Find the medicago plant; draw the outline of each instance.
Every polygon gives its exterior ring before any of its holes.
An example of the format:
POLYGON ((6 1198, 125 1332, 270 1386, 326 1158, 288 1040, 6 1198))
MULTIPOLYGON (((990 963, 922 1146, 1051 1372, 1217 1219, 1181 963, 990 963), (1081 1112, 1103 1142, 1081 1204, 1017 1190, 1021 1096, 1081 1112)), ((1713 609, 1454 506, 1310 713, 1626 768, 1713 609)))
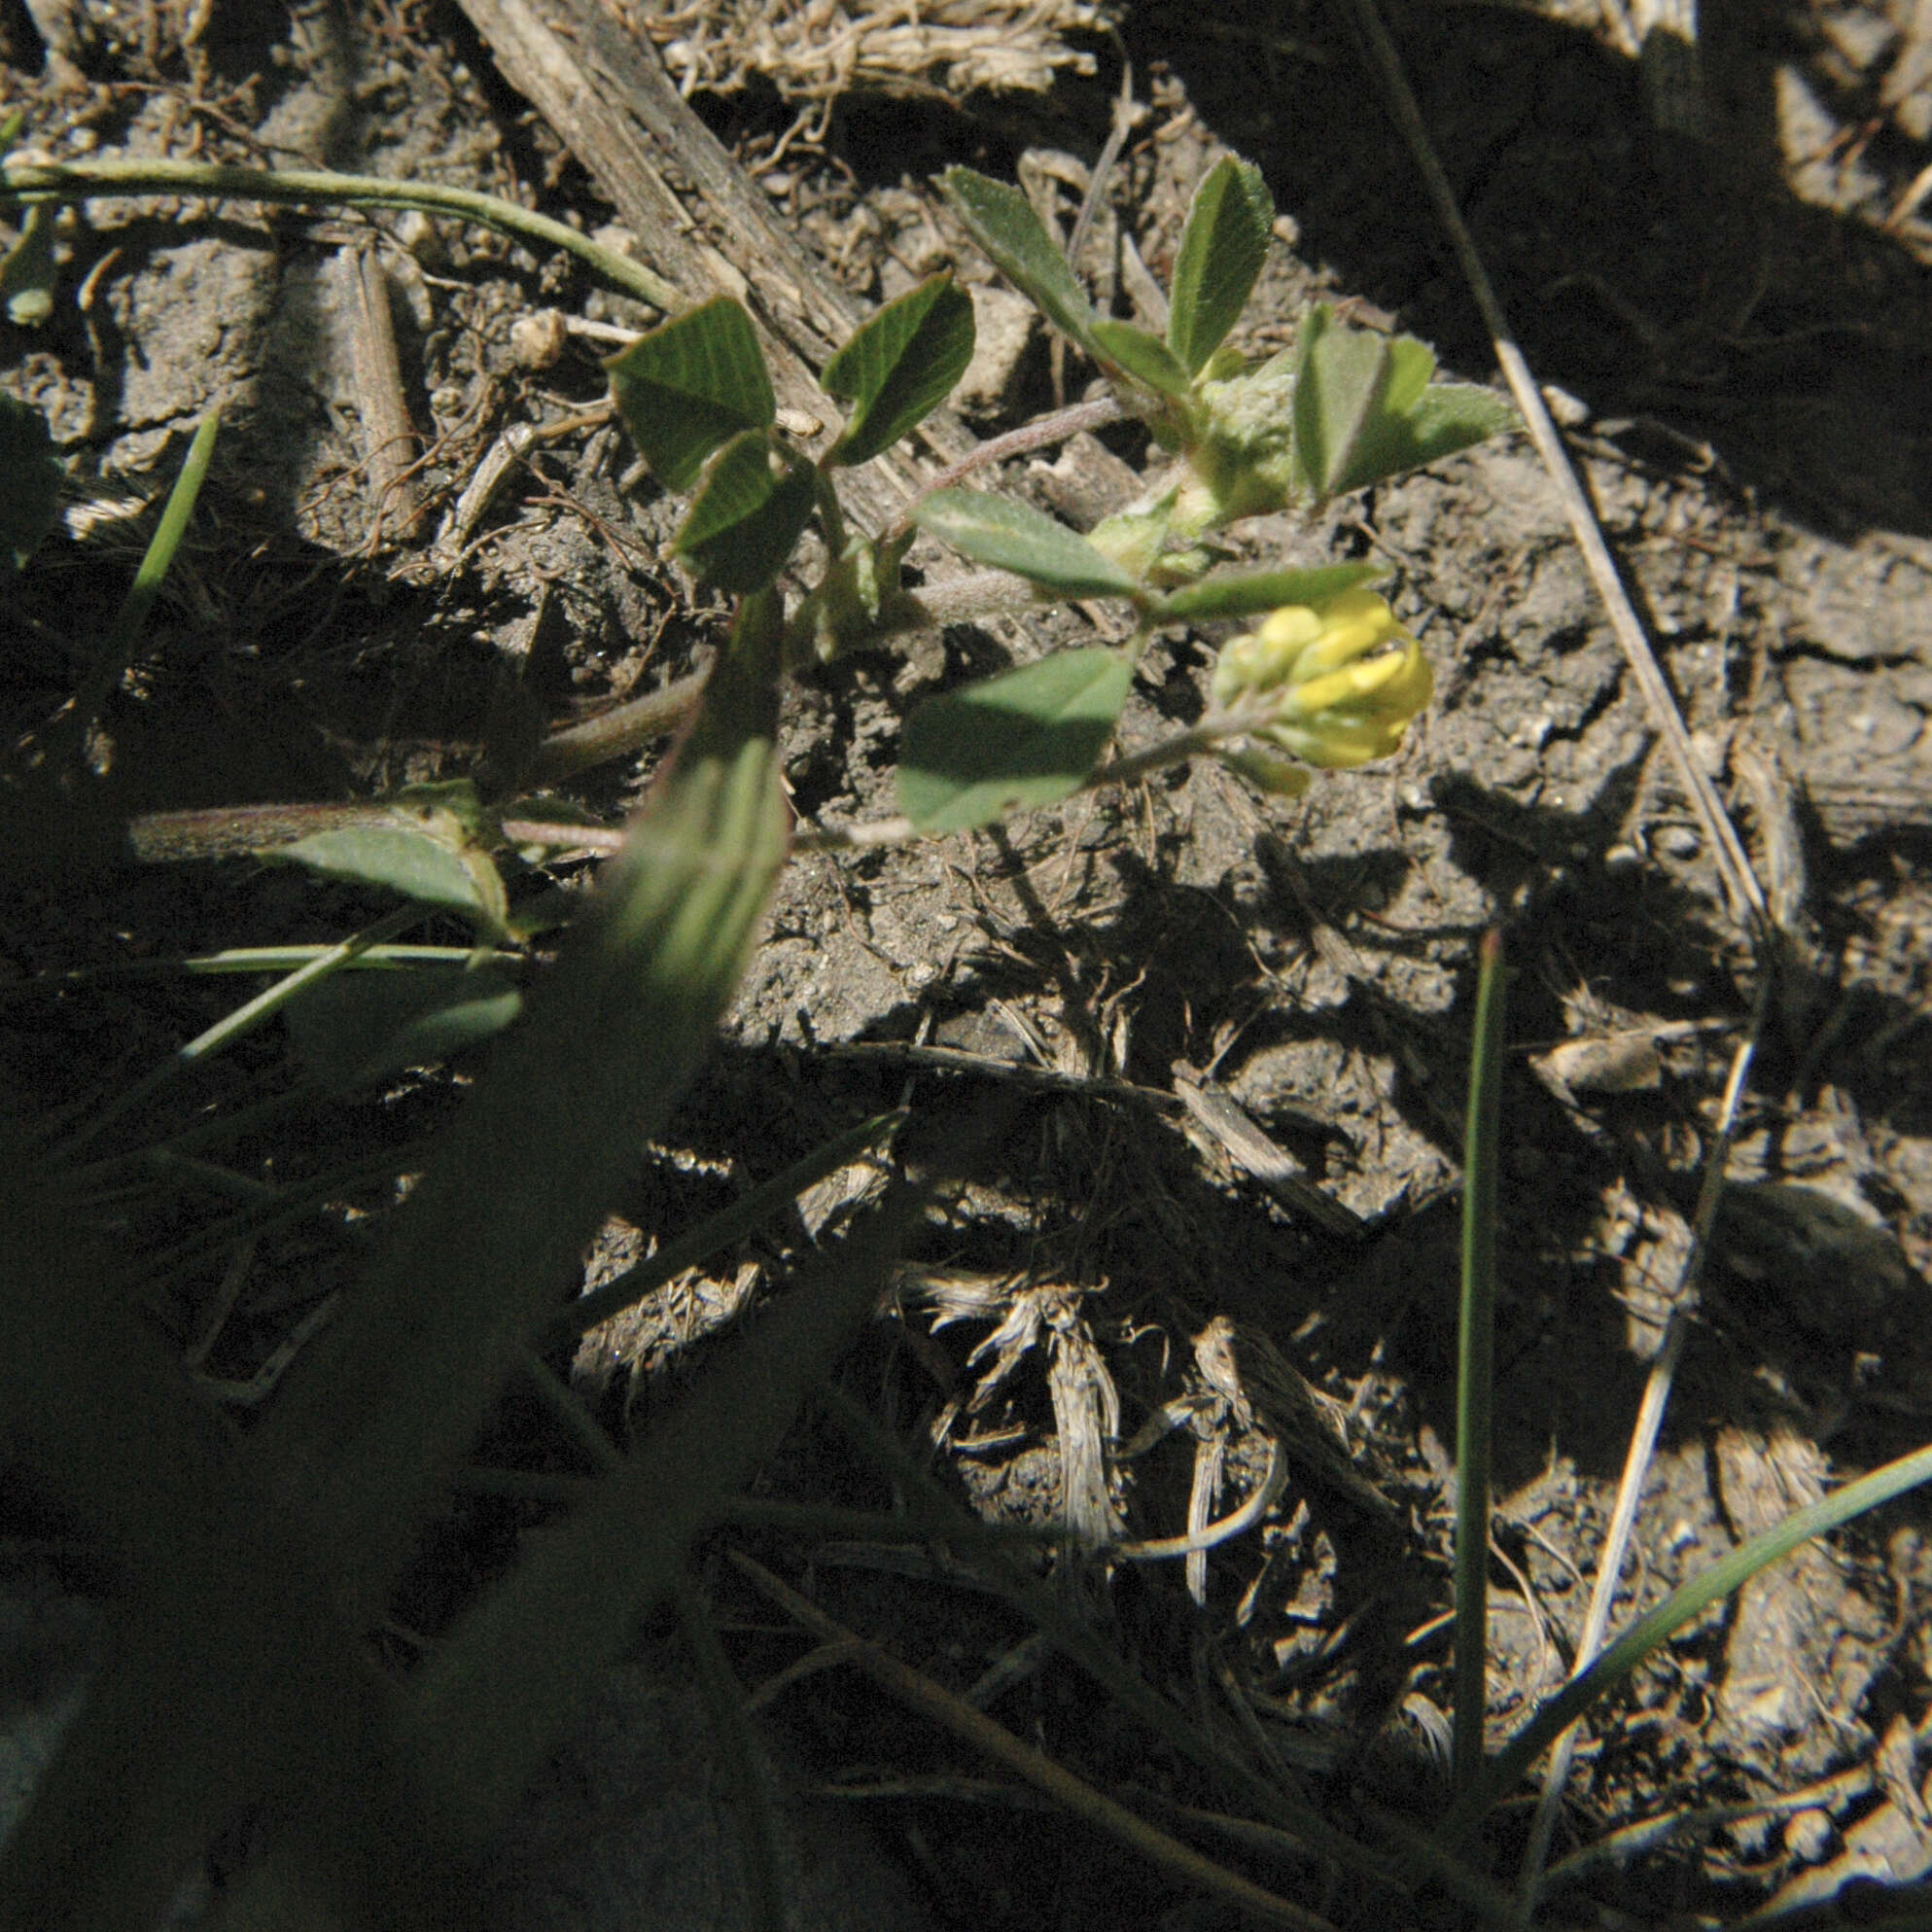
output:
POLYGON ((1299 790, 1307 765, 1345 766, 1388 755, 1431 689, 1423 652, 1365 585, 1375 567, 1352 563, 1302 571, 1215 572, 1218 534, 1240 520, 1364 487, 1479 441, 1515 419, 1507 406, 1482 387, 1433 382, 1434 357, 1421 341, 1347 327, 1324 305, 1304 317, 1293 347, 1256 366, 1225 345, 1264 262, 1275 210, 1257 168, 1226 158, 1207 175, 1194 198, 1176 265, 1166 337, 1096 314, 1060 250, 1019 191, 957 166, 941 180, 949 205, 990 259, 1106 376, 1120 413, 1141 419, 1171 461, 1150 491, 1084 537, 1015 498, 957 485, 934 489, 880 538, 850 530, 837 503, 835 472, 882 453, 944 401, 974 350, 971 300, 948 273, 934 275, 880 311, 825 366, 821 385, 849 411, 843 430, 815 462, 774 433, 775 401, 748 313, 727 296, 662 324, 611 364, 615 404, 656 475, 670 489, 697 488, 675 546, 696 572, 728 591, 758 595, 777 581, 815 517, 828 555, 822 574, 786 615, 787 653, 794 667, 919 626, 1062 599, 1123 599, 1138 619, 1127 645, 1071 650, 930 701, 911 718, 899 771, 900 801, 914 829, 955 831, 1066 795, 1092 776, 1113 732, 1140 650, 1161 626, 1273 613, 1220 652, 1208 716, 1165 755, 1214 752, 1270 790, 1299 790), (917 529, 986 570, 909 591, 900 573, 917 529))
MULTIPOLYGON (((931 700, 910 721, 899 782, 915 828, 944 831, 1064 795, 1097 774, 1143 644, 1163 625, 1260 617, 1219 652, 1202 723, 1163 753, 1218 755, 1277 790, 1307 768, 1384 756, 1429 694, 1427 666, 1354 563, 1294 573, 1217 570, 1217 536, 1243 518, 1352 490, 1475 442, 1509 420, 1487 391, 1433 383, 1429 351, 1310 312, 1291 351, 1252 368, 1222 346, 1257 279, 1273 213, 1256 171, 1230 159, 1203 182, 1179 251, 1164 338, 1096 315, 1051 239, 1016 193, 959 169, 947 196, 986 253, 1107 376, 1120 410, 1143 420, 1172 466, 1141 502, 1084 537, 1015 502, 951 482, 876 539, 847 527, 836 473, 889 449, 950 393, 973 347, 970 302, 942 275, 883 309, 822 372, 846 420, 816 460, 776 437, 773 391, 746 310, 724 299, 667 321, 613 364, 615 402, 665 487, 695 492, 676 545, 694 571, 741 598, 732 637, 680 748, 524 1008, 508 955, 389 944, 423 905, 457 908, 489 935, 513 925, 489 847, 544 844, 533 800, 492 809, 459 786, 341 810, 334 829, 289 836, 303 808, 263 808, 282 833, 244 848, 395 886, 414 904, 335 947, 240 953, 197 966, 287 976, 104 1105, 0 1132, 0 1445, 42 1472, 126 1576, 113 1654, 0 1859, 0 1932, 151 1926, 209 1844, 245 1816, 263 1849, 238 1883, 229 1924, 447 1923, 521 1791, 652 1606, 673 1594, 694 1537, 720 1518, 872 1312, 923 1200, 912 1188, 823 1251, 628 1457, 603 1442, 542 1354, 735 1241, 803 1190, 891 1138, 893 1119, 864 1122, 568 1308, 556 1296, 701 1061, 754 945, 790 837, 777 729, 779 676, 924 624, 1059 599, 1117 598, 1137 619, 1125 647, 1073 650, 931 700), (453 1126, 429 1150, 341 1308, 250 1431, 228 1426, 131 1306, 158 1285, 396 1165, 367 1157, 285 1187, 235 1175, 236 1212, 159 1250, 130 1248, 122 1218, 138 1192, 224 1178, 209 1155, 317 1088, 139 1144, 143 1102, 340 968, 432 965, 456 985, 360 1058, 337 1040, 342 1087, 508 1031, 453 1126), (558 1513, 405 1671, 369 1642, 425 1524, 456 1481, 531 1476, 475 1463, 483 1422, 512 1379, 570 1423, 593 1472, 566 1478, 558 1513), (980 568, 914 589, 901 573, 919 528, 980 568)), ((1246 1778, 1256 1811, 1320 1864, 1398 1894, 1445 1888, 1497 1918, 1494 1891, 1462 1860, 1485 1820, 1560 1731, 1669 1635, 1781 1551, 1926 1478, 1932 1452, 1902 1459, 1798 1513, 1663 1603, 1486 1761, 1482 1745, 1482 1589, 1489 1510, 1465 1426, 1457 1799, 1430 1842, 1408 1835, 1397 1857, 1349 1839, 1293 1791, 1246 1778)), ((433 207, 569 249, 652 301, 648 274, 544 218, 456 191, 189 164, 0 161, 0 201, 168 192, 433 207)), ((1490 948, 1472 1090, 1463 1406, 1484 1413, 1491 1292, 1500 1004, 1490 948)), ((1063 1594, 1017 1575, 1008 1598, 1155 1734, 1221 1778, 1231 1761, 1066 1612, 1063 1594)), ((21 404, 0 404, 0 577, 25 566, 54 514, 57 480, 44 424, 21 404)), ((204 424, 139 580, 74 700, 80 723, 119 676, 207 463, 204 424)), ((0 265, 0 302, 38 301, 53 263, 44 213, 0 265)), ((173 815, 169 848, 151 820, 148 856, 188 856, 196 815, 173 815)), ((1312 1911, 1246 1887, 1278 1923, 1321 1926, 1312 1911)), ((975 1527, 916 1502, 945 1540, 963 1545, 975 1527)), ((559 807, 548 843, 582 841, 559 807)), ((904 1494, 931 1478, 904 1460, 904 1494)))
MULTIPOLYGON (((1286 509, 1304 510, 1468 446, 1515 421, 1507 404, 1482 386, 1433 382, 1434 355, 1420 341, 1351 327, 1321 304, 1303 317, 1292 347, 1256 365, 1225 344, 1262 269, 1275 211, 1258 169, 1229 157, 1196 191, 1176 263, 1165 336, 1097 314, 1060 249, 1018 191, 960 166, 941 179, 948 203, 984 253, 1103 373, 1112 397, 984 445, 877 536, 853 527, 839 502, 838 473, 887 452, 946 400, 975 347, 970 298, 948 272, 932 276, 879 311, 826 364, 818 379, 845 421, 816 459, 779 432, 774 390, 749 311, 728 295, 669 317, 610 363, 613 403, 664 488, 692 494, 673 549, 699 578, 741 599, 737 627, 780 634, 779 662, 792 673, 911 631, 1067 600, 1121 600, 1136 619, 1124 645, 1071 650, 927 701, 908 720, 897 778, 907 833, 963 830, 1067 795, 1083 785, 1206 753, 1278 793, 1302 790, 1310 766, 1349 766, 1388 755, 1431 692, 1422 650, 1368 585, 1377 567, 1359 561, 1300 570, 1229 571, 1221 534, 1244 519, 1286 509), (1126 416, 1140 419, 1168 460, 1143 498, 1083 536, 1019 500, 960 483, 1015 441, 1036 448, 1077 426, 1126 416), (1206 713, 1189 731, 1101 770, 1140 655, 1161 627, 1247 617, 1263 621, 1221 649, 1206 713), (912 587, 904 576, 908 547, 922 529, 978 568, 912 587)), ((487 934, 516 929, 492 853, 581 844, 582 825, 553 800, 482 797, 467 779, 359 806, 158 816, 127 827, 134 857, 165 859, 251 852, 385 885, 467 915, 487 934)), ((661 307, 676 295, 647 270, 558 224, 484 194, 364 177, 101 158, 63 162, 18 152, 0 158, 0 196, 25 208, 22 239, 0 265, 0 292, 40 311, 52 300, 46 208, 55 200, 173 192, 290 202, 421 208, 491 225, 576 255, 604 279, 661 307)), ((692 681, 546 741, 517 777, 526 789, 632 749, 697 701, 692 681)))

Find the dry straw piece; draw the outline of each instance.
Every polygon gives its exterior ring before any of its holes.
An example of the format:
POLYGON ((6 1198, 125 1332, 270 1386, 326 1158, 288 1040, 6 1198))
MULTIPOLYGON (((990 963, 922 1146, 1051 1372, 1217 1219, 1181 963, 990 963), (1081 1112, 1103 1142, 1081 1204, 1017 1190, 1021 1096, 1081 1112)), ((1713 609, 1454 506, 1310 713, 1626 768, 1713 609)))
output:
POLYGON ((789 100, 823 101, 853 91, 943 98, 976 91, 1046 90, 1061 69, 1091 75, 1095 56, 1066 44, 1066 34, 1105 32, 1110 21, 1109 10, 1089 0, 910 0, 868 5, 868 0, 744 0, 681 6, 658 0, 625 0, 619 9, 629 24, 655 42, 682 93, 735 91, 758 78, 789 100))

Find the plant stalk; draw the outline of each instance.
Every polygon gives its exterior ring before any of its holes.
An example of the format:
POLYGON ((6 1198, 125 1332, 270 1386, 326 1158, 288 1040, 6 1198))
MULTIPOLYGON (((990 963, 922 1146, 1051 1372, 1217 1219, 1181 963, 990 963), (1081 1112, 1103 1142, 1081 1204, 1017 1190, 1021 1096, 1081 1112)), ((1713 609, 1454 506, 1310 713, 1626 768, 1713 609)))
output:
POLYGON ((1499 1117, 1504 996, 1501 935, 1493 929, 1482 941, 1465 1135, 1458 1388, 1458 1474, 1455 1582, 1453 1782, 1459 1795, 1470 1790, 1483 1772, 1487 1678, 1487 1567, 1489 1559, 1499 1117))
POLYGON ((615 288, 667 314, 685 304, 686 298, 653 271, 564 225, 498 196, 460 188, 321 170, 271 170, 162 158, 91 158, 58 162, 27 153, 0 159, 0 198, 16 199, 34 194, 72 202, 107 196, 176 194, 287 205, 324 204, 407 209, 470 221, 515 237, 570 253, 615 288))

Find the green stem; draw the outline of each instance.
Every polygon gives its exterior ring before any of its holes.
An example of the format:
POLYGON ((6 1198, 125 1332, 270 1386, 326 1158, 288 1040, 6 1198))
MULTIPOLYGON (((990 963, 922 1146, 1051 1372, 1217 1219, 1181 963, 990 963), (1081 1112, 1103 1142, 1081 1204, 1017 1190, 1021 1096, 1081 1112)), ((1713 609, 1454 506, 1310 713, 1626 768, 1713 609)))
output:
MULTIPOLYGON (((1128 412, 1116 399, 1110 396, 1065 407, 984 442, 931 478, 921 492, 919 501, 938 490, 950 487, 983 468, 1062 441, 1082 431, 1088 431, 1124 419, 1128 412)), ((883 549, 904 539, 913 526, 917 501, 899 516, 879 541, 883 549)))
POLYGON ((0 162, 0 198, 17 199, 33 193, 74 202, 107 196, 181 194, 286 205, 362 206, 405 209, 455 217, 573 255, 612 286, 666 313, 685 304, 685 297, 652 271, 563 224, 525 209, 505 198, 471 190, 320 170, 270 170, 170 159, 92 158, 61 162, 17 155, 0 162))
POLYGON ((1212 713, 1197 725, 1098 767, 1082 782, 1081 790, 1093 790, 1108 786, 1134 783, 1152 772, 1186 759, 1199 753, 1213 751, 1239 730, 1226 714, 1212 713))
POLYGON ((1501 934, 1492 930, 1482 941, 1465 1139, 1458 1352, 1453 1767, 1456 1791, 1470 1790, 1483 1772, 1486 1701, 1487 1572, 1489 1554, 1499 1113, 1504 996, 1501 934))

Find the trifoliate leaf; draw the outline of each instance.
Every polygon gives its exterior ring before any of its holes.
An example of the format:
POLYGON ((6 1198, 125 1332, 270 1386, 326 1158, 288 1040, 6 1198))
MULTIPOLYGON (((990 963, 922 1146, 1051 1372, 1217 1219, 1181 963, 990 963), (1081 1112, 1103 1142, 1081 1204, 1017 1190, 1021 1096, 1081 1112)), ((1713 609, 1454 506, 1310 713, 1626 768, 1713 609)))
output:
POLYGON ((769 426, 775 418, 775 395, 751 318, 742 305, 731 297, 719 297, 651 330, 606 365, 616 408, 655 475, 669 489, 683 491, 691 487, 705 459, 736 434, 769 426))

